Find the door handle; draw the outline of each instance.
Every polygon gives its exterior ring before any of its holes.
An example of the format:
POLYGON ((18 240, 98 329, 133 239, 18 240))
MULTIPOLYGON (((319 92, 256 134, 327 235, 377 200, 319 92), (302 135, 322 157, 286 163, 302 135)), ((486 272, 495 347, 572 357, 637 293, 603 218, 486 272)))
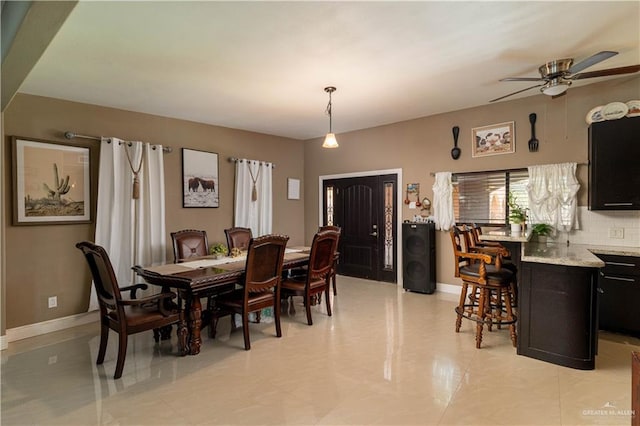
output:
POLYGON ((371 236, 377 237, 378 235, 377 231, 373 231, 375 232, 370 233, 370 237, 371 236))

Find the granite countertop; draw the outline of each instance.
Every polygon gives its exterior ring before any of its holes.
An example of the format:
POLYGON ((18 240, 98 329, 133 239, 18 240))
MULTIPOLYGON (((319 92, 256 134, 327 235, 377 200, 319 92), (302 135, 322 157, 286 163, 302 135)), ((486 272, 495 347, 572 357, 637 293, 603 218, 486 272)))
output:
POLYGON ((530 230, 526 229, 524 233, 513 233, 513 235, 509 229, 502 229, 498 230, 492 230, 482 234, 479 237, 481 241, 487 241, 510 242, 528 242, 531 238, 532 234, 530 230))
POLYGON ((607 254, 627 256, 640 256, 640 247, 611 246, 580 244, 570 244, 570 245, 554 243, 543 244, 539 243, 528 243, 523 245, 521 260, 525 262, 541 263, 572 266, 600 268, 605 266, 605 263, 594 254, 607 254))

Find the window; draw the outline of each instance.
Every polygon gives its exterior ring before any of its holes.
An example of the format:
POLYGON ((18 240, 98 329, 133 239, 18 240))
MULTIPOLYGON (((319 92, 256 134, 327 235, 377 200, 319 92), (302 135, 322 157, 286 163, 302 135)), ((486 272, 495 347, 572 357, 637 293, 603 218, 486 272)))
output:
POLYGON ((526 189, 528 182, 528 172, 525 168, 516 170, 463 173, 453 174, 453 198, 454 212, 456 223, 475 223, 483 225, 507 226, 509 213, 507 202, 507 193, 512 192, 516 198, 516 202, 523 208, 528 208, 528 197, 526 189))

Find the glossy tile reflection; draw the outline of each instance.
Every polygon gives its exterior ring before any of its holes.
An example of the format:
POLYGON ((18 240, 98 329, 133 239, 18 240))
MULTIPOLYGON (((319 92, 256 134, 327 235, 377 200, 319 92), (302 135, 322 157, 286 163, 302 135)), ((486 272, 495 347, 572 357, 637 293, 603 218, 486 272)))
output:
POLYGON ((307 326, 302 305, 294 317, 283 316, 283 338, 277 339, 271 323, 251 324, 252 350, 244 352, 241 329, 233 332, 227 319, 220 321, 217 339, 204 338, 202 351, 198 356, 178 357, 176 339, 156 345, 150 332, 131 337, 122 380, 112 380, 116 357, 116 334, 111 335, 104 365, 95 366, 99 337, 98 323, 11 343, 2 354, 2 425, 91 425, 95 424, 154 425, 266 424, 271 425, 551 425, 630 424, 630 351, 640 349, 640 340, 602 333, 595 371, 578 371, 515 355, 507 330, 484 332, 483 349, 475 350, 473 325, 466 321, 458 335, 454 331, 456 295, 406 293, 397 286, 343 277, 338 277, 338 295, 333 299, 334 317, 327 317, 323 305, 314 307, 314 326, 307 326))

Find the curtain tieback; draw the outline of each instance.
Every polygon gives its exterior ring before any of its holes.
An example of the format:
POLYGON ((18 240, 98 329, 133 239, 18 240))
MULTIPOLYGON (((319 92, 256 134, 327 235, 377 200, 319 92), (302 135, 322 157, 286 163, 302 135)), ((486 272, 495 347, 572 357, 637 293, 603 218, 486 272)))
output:
POLYGON ((127 144, 125 146, 125 150, 128 162, 133 175, 132 199, 139 199, 140 193, 140 188, 138 175, 141 169, 144 159, 145 150, 143 149, 139 164, 135 170, 130 157, 127 144))
POLYGON ((251 200, 253 201, 257 201, 257 189, 256 184, 259 177, 260 172, 261 168, 259 164, 258 167, 258 171, 255 177, 254 176, 252 171, 250 165, 248 165, 249 172, 253 183, 252 189, 251 200))

